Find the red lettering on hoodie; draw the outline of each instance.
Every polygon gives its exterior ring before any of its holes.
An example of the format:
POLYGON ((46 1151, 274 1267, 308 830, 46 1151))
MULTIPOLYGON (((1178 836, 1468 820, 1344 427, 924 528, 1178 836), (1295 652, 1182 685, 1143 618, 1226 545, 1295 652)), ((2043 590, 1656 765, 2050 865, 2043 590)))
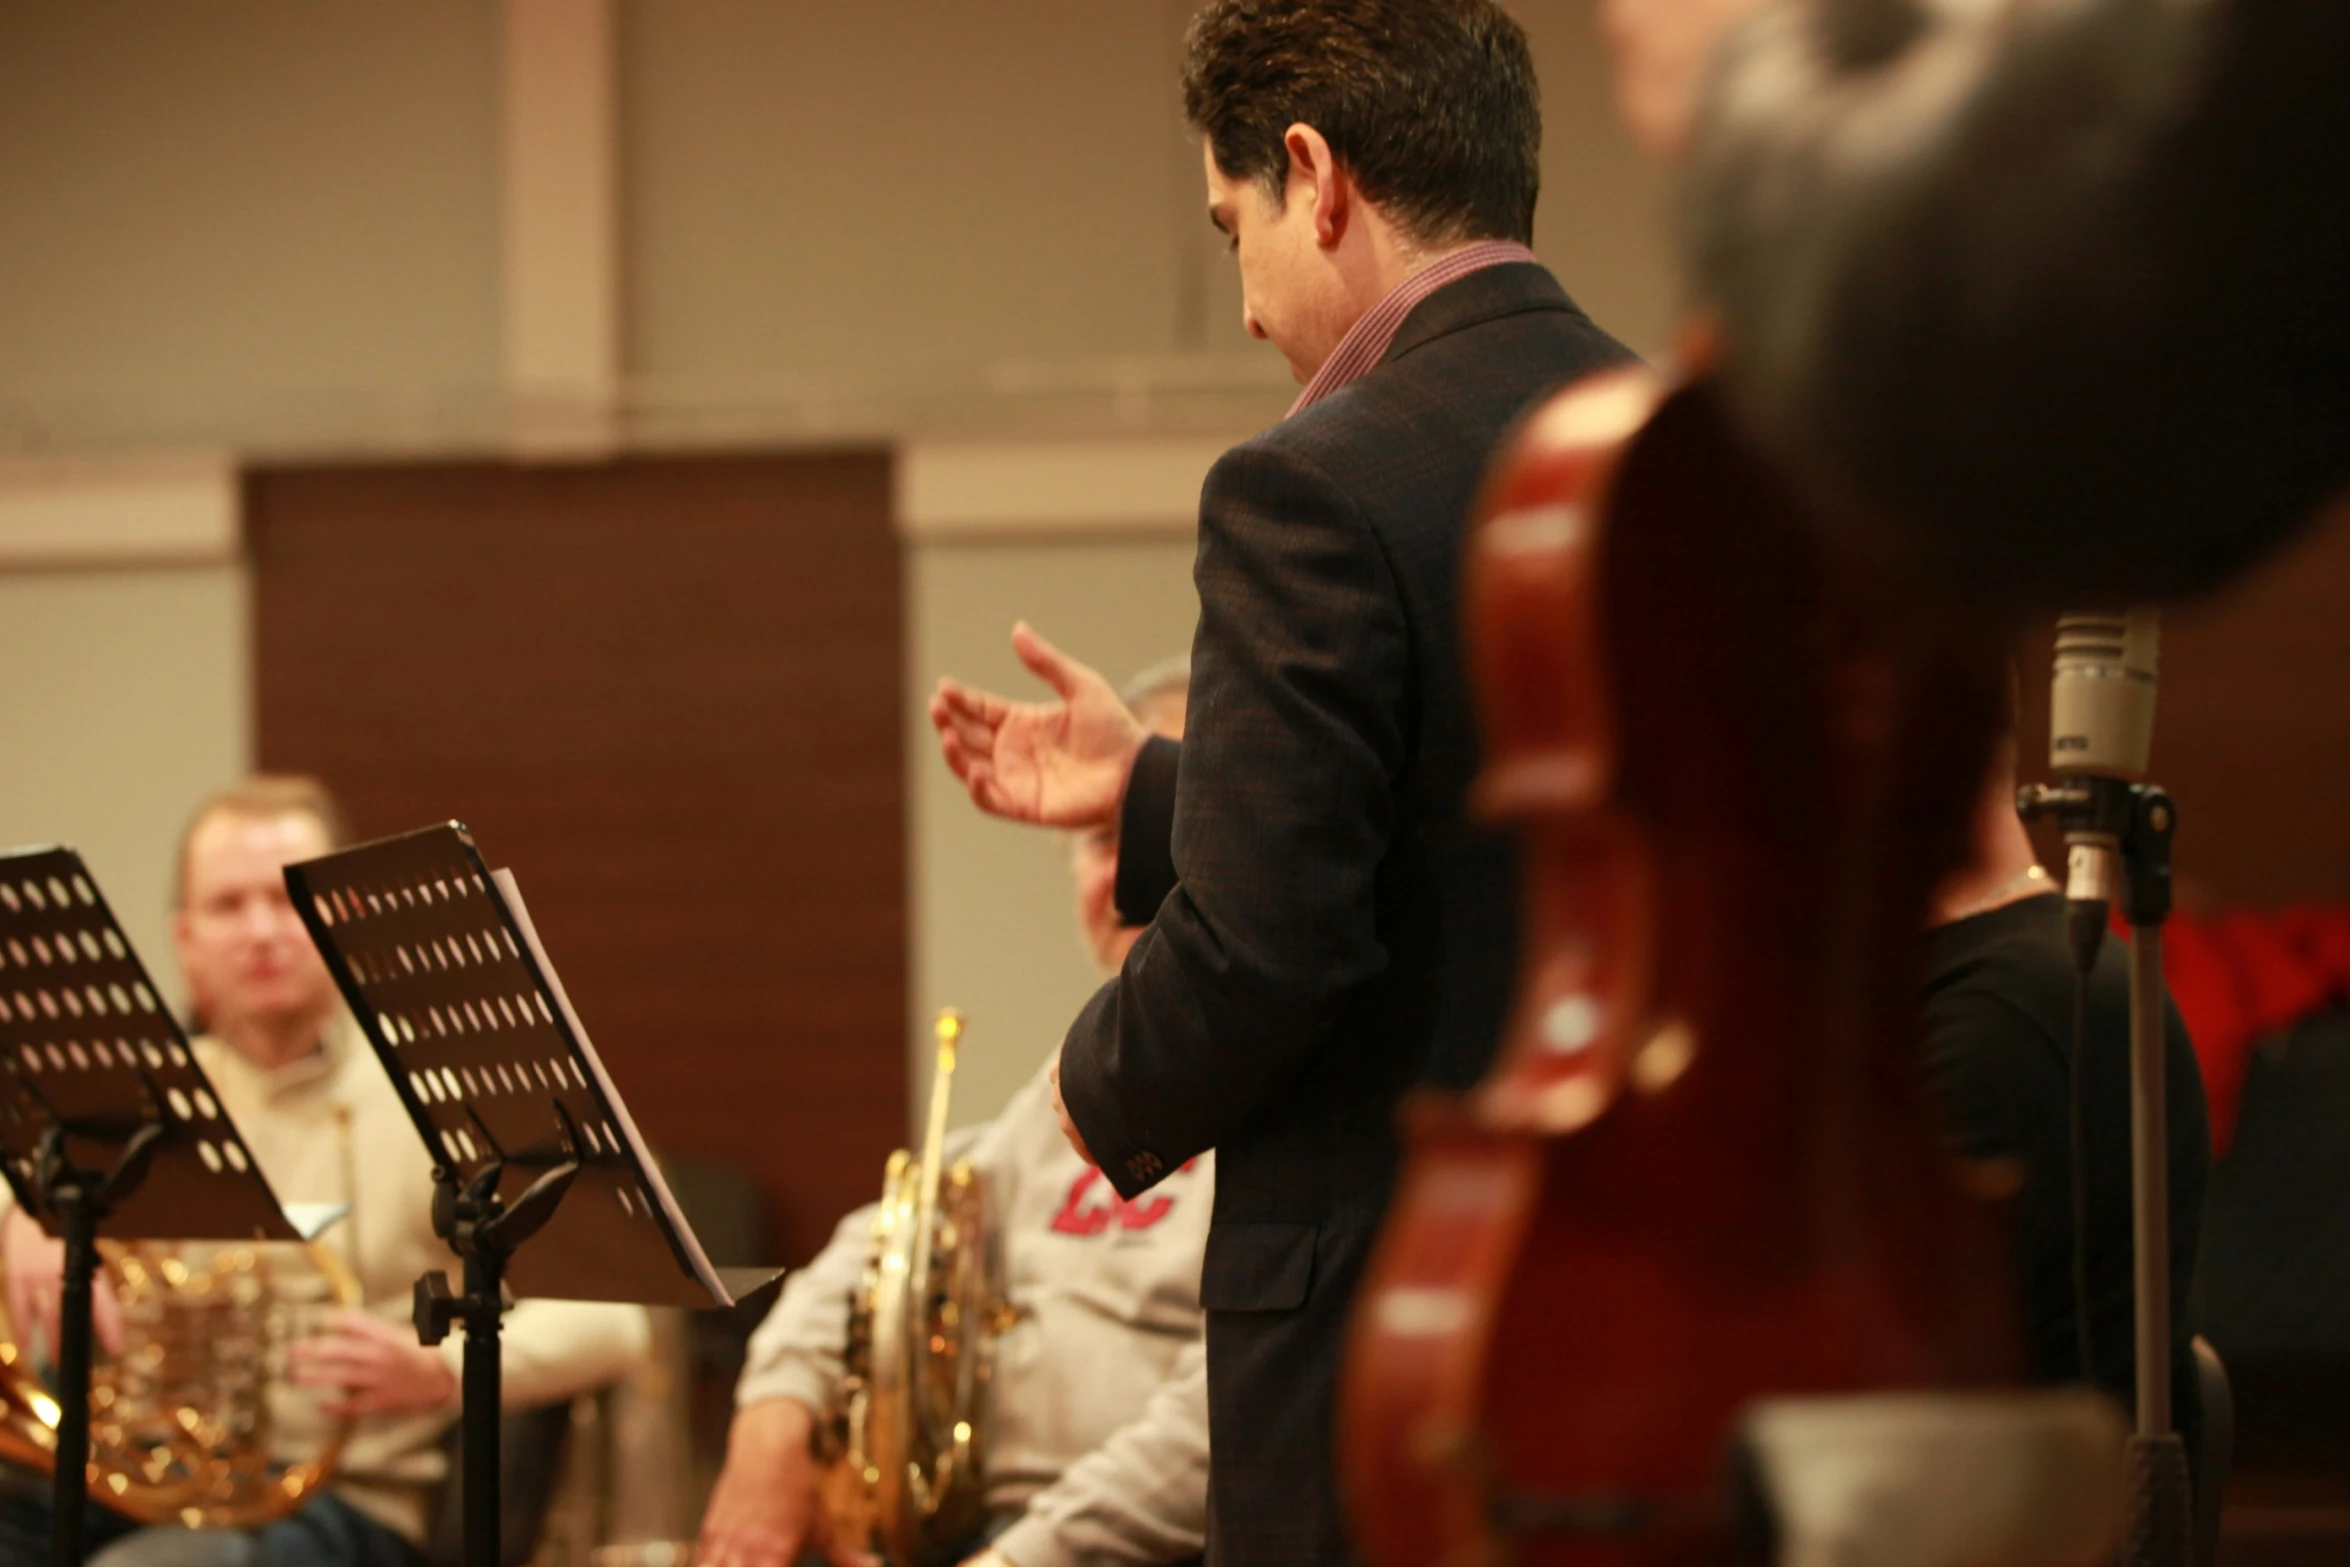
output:
POLYGON ((1074 1181, 1062 1205, 1049 1226, 1056 1233, 1083 1236, 1100 1235, 1114 1228, 1130 1231, 1145 1231, 1162 1221, 1175 1205, 1173 1196, 1153 1195, 1131 1201, 1108 1189, 1097 1195, 1093 1190, 1103 1182, 1100 1170, 1088 1167, 1074 1181))

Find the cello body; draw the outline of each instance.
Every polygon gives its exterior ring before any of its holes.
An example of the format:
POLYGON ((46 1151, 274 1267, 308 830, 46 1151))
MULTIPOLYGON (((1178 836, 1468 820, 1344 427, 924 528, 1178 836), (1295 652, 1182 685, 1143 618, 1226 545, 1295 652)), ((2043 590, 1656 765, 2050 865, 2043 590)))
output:
POLYGON ((1857 563, 1830 564, 1784 494, 1733 440, 1711 388, 1632 370, 1577 384, 1538 411, 1498 462, 1469 541, 1463 596, 1487 757, 1472 808, 1518 835, 1526 891, 1517 1000, 1492 1071, 1469 1097, 1409 1106, 1406 1169, 1356 1311, 1342 1393, 1340 1461, 1361 1551, 1377 1567, 1494 1562, 1692 1564, 1738 1559, 1727 1473, 1740 1411, 1767 1394, 1987 1386, 2013 1380, 2020 1361, 2004 1247, 1932 1131, 1915 1042, 1920 940, 1932 889, 1961 859, 2008 678, 1993 635, 1912 607, 1857 563))

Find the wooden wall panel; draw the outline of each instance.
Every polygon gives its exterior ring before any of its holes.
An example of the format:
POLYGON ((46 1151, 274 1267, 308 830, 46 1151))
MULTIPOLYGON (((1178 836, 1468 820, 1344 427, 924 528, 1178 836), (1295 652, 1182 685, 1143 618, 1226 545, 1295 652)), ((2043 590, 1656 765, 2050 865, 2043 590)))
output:
MULTIPOLYGON (((2221 596, 2168 614, 2164 628, 2152 773, 2178 800, 2181 826, 2174 850, 2181 906, 2197 912, 2267 908, 2303 899, 2350 902, 2350 508, 2341 508, 2291 548, 2221 596)), ((2027 779, 2045 776, 2051 627, 2036 629, 2019 647, 2021 765, 2027 779)))
POLYGON ((256 626, 257 753, 265 767, 317 771, 341 792, 363 837, 455 817, 468 823, 493 863, 513 866, 570 992, 651 1140, 663 1149, 729 1161, 754 1175, 774 1208, 782 1260, 810 1256, 841 1212, 875 1195, 882 1161, 905 1128, 906 920, 900 712, 901 596, 885 455, 680 459, 530 469, 491 464, 276 470, 252 475, 247 496, 256 626))

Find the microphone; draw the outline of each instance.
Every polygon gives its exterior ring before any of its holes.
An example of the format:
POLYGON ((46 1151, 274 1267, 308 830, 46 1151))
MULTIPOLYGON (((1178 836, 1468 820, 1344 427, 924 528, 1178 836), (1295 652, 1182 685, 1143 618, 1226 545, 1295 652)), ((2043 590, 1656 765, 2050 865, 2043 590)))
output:
POLYGON ((2084 972, 2093 964, 2120 878, 2119 845, 2133 806, 2130 786, 2144 781, 2149 765, 2157 692, 2160 611, 2148 606, 2117 613, 2075 613, 2059 619, 2051 691, 2050 767, 2059 780, 2058 788, 2033 792, 2027 811, 2056 809, 2062 822, 2067 852, 2066 888, 2076 960, 2084 972))
POLYGON ((2142 606, 2119 614, 2071 614, 2058 620, 2052 692, 2050 766, 2061 777, 2112 777, 2128 783, 2143 780, 2149 764, 2156 699, 2159 644, 2159 610, 2142 606))

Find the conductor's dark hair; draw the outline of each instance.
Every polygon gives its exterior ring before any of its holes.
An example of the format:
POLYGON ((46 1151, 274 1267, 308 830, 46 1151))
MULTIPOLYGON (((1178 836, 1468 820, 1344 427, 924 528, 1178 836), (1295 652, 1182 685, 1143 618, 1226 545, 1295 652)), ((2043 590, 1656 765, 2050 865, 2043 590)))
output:
POLYGON ((1183 80, 1185 113, 1228 178, 1256 182, 1275 204, 1281 201, 1288 176, 1287 128, 1301 121, 1319 132, 1371 202, 1413 239, 1427 245, 1482 238, 1530 242, 1539 182, 1540 96, 1525 33, 1495 0, 1213 0, 1190 23, 1183 80))

